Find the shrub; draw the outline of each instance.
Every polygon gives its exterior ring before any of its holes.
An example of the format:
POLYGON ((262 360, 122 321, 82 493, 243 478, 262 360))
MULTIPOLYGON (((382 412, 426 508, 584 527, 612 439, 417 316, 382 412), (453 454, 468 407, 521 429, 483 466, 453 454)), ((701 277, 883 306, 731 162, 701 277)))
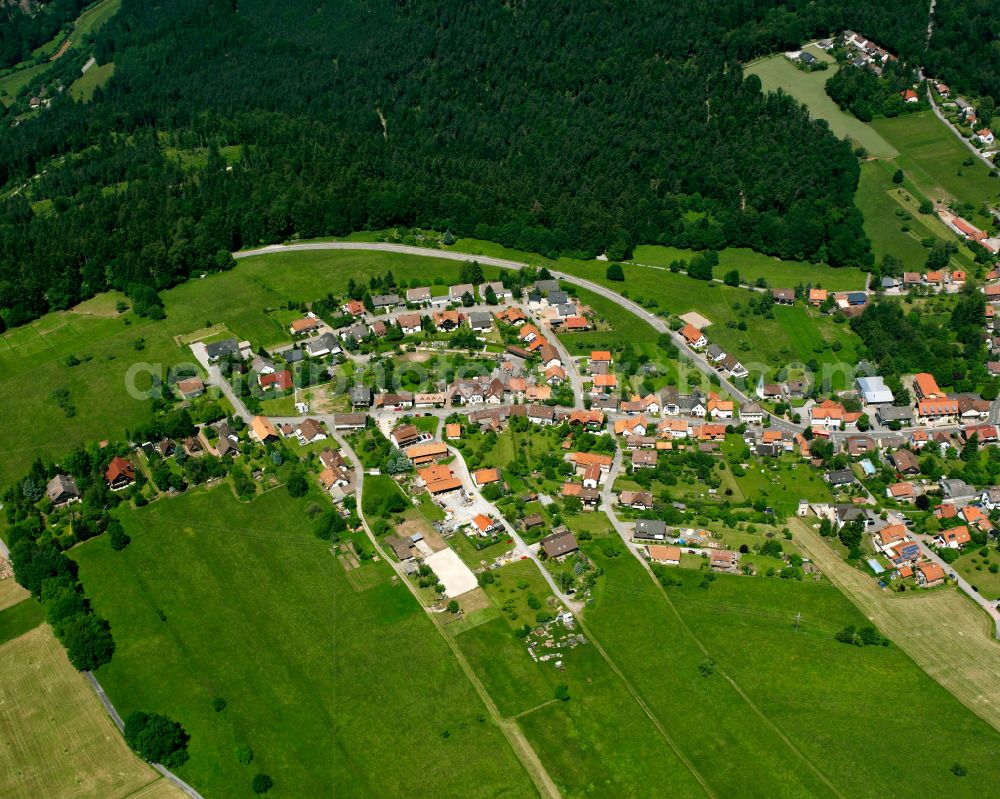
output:
POLYGON ((135 711, 124 720, 123 734, 127 744, 141 757, 148 762, 161 764, 169 768, 178 767, 187 761, 188 755, 186 750, 189 737, 180 724, 165 716, 158 714, 135 711))
POLYGON ((263 794, 269 791, 274 784, 272 778, 266 774, 260 773, 253 778, 251 785, 253 792, 257 794, 263 794))
POLYGON ((235 755, 238 762, 244 765, 248 765, 254 760, 254 754, 250 746, 242 744, 237 746, 235 751, 235 755))

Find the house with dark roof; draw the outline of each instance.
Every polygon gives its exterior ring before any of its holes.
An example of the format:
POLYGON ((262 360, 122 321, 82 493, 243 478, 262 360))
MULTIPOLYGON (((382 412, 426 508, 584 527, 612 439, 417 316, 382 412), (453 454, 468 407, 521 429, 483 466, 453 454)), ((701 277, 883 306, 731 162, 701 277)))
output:
POLYGON ((51 501, 54 506, 59 506, 80 500, 81 495, 79 490, 73 477, 69 475, 59 474, 52 478, 46 486, 46 496, 51 501))
POLYGON ((548 558, 559 559, 579 550, 578 543, 572 532, 565 530, 565 531, 554 533, 542 539, 540 543, 545 553, 548 558))

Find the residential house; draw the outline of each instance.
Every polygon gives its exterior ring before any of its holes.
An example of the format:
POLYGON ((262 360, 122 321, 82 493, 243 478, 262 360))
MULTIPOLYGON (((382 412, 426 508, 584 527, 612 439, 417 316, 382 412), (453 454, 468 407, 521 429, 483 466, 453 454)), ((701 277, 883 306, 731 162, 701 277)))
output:
POLYGON ((430 287, 418 287, 416 288, 411 288, 406 291, 406 303, 421 306, 431 303, 432 293, 430 287))
POLYGON ((258 375, 258 383, 262 390, 268 391, 273 389, 280 392, 291 390, 294 386, 292 376, 290 371, 286 369, 279 372, 266 373, 258 375))
POLYGON ((475 290, 472 284, 467 283, 465 284, 458 284, 449 287, 448 298, 452 303, 461 303, 465 294, 475 297, 475 290))
POLYGON ((334 415, 334 430, 349 430, 354 431, 363 429, 367 426, 368 416, 364 413, 343 413, 334 415))
POLYGON ((900 95, 905 103, 914 104, 920 102, 916 91, 910 87, 901 91, 900 95))
POLYGON ((633 469, 650 468, 656 468, 658 460, 657 452, 648 450, 636 450, 631 452, 631 464, 633 469))
POLYGON ((502 529, 502 525, 487 515, 479 513, 473 519, 473 525, 478 534, 483 537, 487 537, 502 529))
POLYGON ((237 359, 241 359, 240 351, 237 339, 231 338, 205 345, 206 355, 210 363, 214 363, 225 357, 232 357, 237 359))
POLYGON ((912 475, 919 474, 920 470, 919 464, 916 455, 911 451, 907 449, 898 449, 889 456, 897 472, 912 475))
POLYGON ((579 550, 577 541, 571 531, 566 530, 562 532, 554 533, 544 538, 540 542, 543 550, 548 558, 559 559, 579 550))
POLYGON ((824 475, 824 479, 830 486, 835 488, 847 486, 855 482, 855 477, 853 472, 849 469, 829 471, 824 475))
POLYGON ((959 550, 971 541, 971 535, 967 527, 963 526, 957 526, 948 530, 940 532, 935 538, 935 543, 940 547, 959 550))
POLYGON ((518 337, 523 343, 528 344, 534 341, 540 336, 540 332, 535 325, 529 323, 523 325, 518 332, 518 337))
POLYGON ((350 300, 342 306, 342 311, 347 315, 355 317, 363 316, 366 312, 366 309, 363 303, 359 300, 352 299, 350 300))
POLYGON ((447 332, 452 331, 459 327, 464 318, 463 314, 454 310, 445 310, 447 311, 434 312, 432 318, 434 325, 440 330, 447 332))
POLYGON ((911 502, 915 500, 916 494, 913 484, 906 482, 902 482, 889 485, 886 489, 887 497, 898 502, 911 502))
POLYGON ((943 569, 939 564, 932 562, 924 562, 917 565, 916 570, 916 575, 917 583, 925 588, 929 588, 934 587, 943 583, 945 579, 945 574, 943 569))
POLYGON ((680 564, 681 548, 675 545, 649 545, 646 550, 651 561, 665 565, 677 566, 680 564))
POLYGON ((633 538, 646 541, 662 541, 666 540, 666 525, 662 520, 646 519, 640 519, 636 521, 633 533, 633 538))
POLYGON ((739 553, 734 551, 715 549, 710 552, 709 560, 711 569, 717 571, 733 572, 737 571, 739 558, 739 553))
POLYGON ((612 365, 612 355, 610 351, 592 351, 589 361, 591 369, 595 363, 602 363, 608 366, 612 365))
POLYGON ((526 414, 529 421, 541 425, 547 425, 555 423, 555 411, 553 407, 542 405, 533 404, 527 406, 527 410, 526 414))
POLYGON ((512 298, 512 292, 499 281, 483 283, 480 287, 480 296, 485 303, 487 289, 491 289, 498 302, 509 302, 512 298))
POLYGON ((469 324, 473 331, 482 333, 492 330, 493 320, 492 316, 489 312, 474 311, 468 315, 469 324))
POLYGON ((398 449, 403 450, 430 439, 431 435, 421 430, 411 423, 407 423, 396 426, 391 432, 389 436, 390 440, 398 449))
POLYGON ((315 419, 307 418, 300 423, 295 430, 295 435, 302 445, 307 445, 317 441, 326 440, 328 436, 321 422, 315 419))
POLYGON ((317 358, 332 354, 335 355, 340 354, 342 351, 337 339, 332 333, 327 332, 315 338, 309 340, 303 345, 306 352, 310 357, 317 358))
POLYGON ((371 298, 372 304, 375 309, 385 309, 397 306, 403 304, 403 302, 399 295, 392 293, 391 294, 373 295, 371 298))
POLYGON ((81 494, 73 477, 65 474, 58 474, 49 481, 46 487, 46 495, 54 507, 57 507, 74 502, 80 501, 81 494))
POLYGON ((690 347, 694 349, 700 349, 708 345, 708 339, 700 330, 688 322, 680 331, 682 336, 690 347))
POLYGON ((499 483, 501 479, 499 470, 495 468, 485 468, 475 471, 472 475, 473 480, 477 486, 483 486, 495 483, 499 483))
POLYGON ((406 457, 416 466, 423 465, 435 461, 439 459, 448 457, 449 453, 447 446, 442 442, 426 442, 409 446, 405 450, 406 457))
POLYGON ((717 364, 721 362, 726 357, 726 353, 718 344, 710 344, 705 351, 705 357, 710 363, 717 364))
POLYGON ((764 416, 763 410, 759 404, 753 403, 744 403, 740 408, 739 417, 740 415, 740 421, 747 424, 756 425, 762 424, 764 416))
POLYGON ((405 313, 398 316, 396 321, 404 335, 410 335, 419 333, 422 328, 422 323, 420 314, 416 313, 405 313))
POLYGON ((349 398, 352 408, 367 408, 371 407, 373 399, 373 394, 370 388, 362 384, 358 384, 349 389, 349 398))
POLYGON ((298 319, 293 321, 290 326, 290 333, 293 335, 302 335, 311 332, 319 327, 319 320, 310 314, 304 318, 298 319))
POLYGON ((811 305, 817 307, 826 302, 828 298, 828 294, 827 290, 819 288, 809 289, 808 299, 811 305))
POLYGON ((432 496, 442 495, 462 488, 461 480, 456 477, 449 466, 434 464, 417 470, 417 478, 422 481, 432 496))
POLYGON ((647 510, 652 509, 654 502, 652 493, 648 491, 621 491, 618 496, 618 501, 620 505, 639 510, 647 510))
POLYGON ((771 290, 771 295, 774 302, 778 304, 790 305, 794 304, 796 297, 795 290, 790 288, 777 288, 771 290))
POLYGON ((251 435, 260 443, 265 444, 269 442, 278 440, 278 432, 275 426, 267 417, 258 415, 251 420, 250 429, 251 435))
POLYGON ((124 489, 133 483, 135 479, 134 467, 131 461, 125 458, 116 455, 110 462, 105 472, 105 476, 108 487, 113 491, 124 489))
POLYGON ((176 385, 181 397, 185 399, 192 399, 203 394, 205 390, 204 382, 198 377, 190 377, 178 381, 176 385))
POLYGON ((730 400, 723 400, 713 393, 710 393, 706 410, 707 414, 709 414, 715 419, 732 419, 734 414, 734 403, 730 400))

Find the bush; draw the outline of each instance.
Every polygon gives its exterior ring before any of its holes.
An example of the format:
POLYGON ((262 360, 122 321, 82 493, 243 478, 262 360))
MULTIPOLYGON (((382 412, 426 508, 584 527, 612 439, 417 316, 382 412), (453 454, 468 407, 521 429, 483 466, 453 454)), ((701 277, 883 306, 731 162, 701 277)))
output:
POLYGON ((221 697, 215 697, 212 701, 212 707, 215 712, 222 712, 227 706, 225 699, 221 697))
POLYGON ((120 551, 127 547, 130 542, 130 537, 124 531, 120 523, 113 519, 108 528, 110 544, 113 550, 120 551))
POLYGON ((570 697, 569 692, 568 686, 564 684, 561 684, 556 687, 554 694, 554 697, 559 700, 564 701, 568 701, 570 697))
POLYGON ((141 757, 148 762, 161 764, 169 769, 183 765, 188 760, 187 746, 189 736, 178 722, 159 714, 136 711, 124 719, 123 734, 127 744, 141 757))
POLYGON ((237 746, 235 751, 235 755, 238 762, 244 765, 248 765, 254 760, 254 753, 250 746, 242 744, 237 746))
POLYGON ((292 498, 300 498, 305 496, 308 492, 308 483, 304 474, 297 470, 290 475, 286 486, 289 494, 292 498))
POLYGON ((954 775, 959 776, 967 776, 967 768, 963 765, 959 763, 954 763, 949 769, 954 775))
POLYGON ((254 793, 259 794, 263 794, 269 791, 274 784, 272 778, 265 774, 261 773, 256 775, 252 780, 251 787, 254 793))
POLYGON ((92 613, 77 615, 62 623, 56 630, 57 635, 67 651, 68 659, 78 671, 92 671, 109 662, 115 650, 115 646, 107 621, 92 613))
POLYGON ((606 279, 613 281, 624 281, 625 279, 624 272, 621 264, 613 263, 607 267, 606 274, 606 279))

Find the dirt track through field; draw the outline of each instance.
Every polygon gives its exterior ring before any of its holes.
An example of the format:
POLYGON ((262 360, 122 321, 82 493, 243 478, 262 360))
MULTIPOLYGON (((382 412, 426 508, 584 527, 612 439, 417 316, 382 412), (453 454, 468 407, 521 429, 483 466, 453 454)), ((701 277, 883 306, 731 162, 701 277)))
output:
POLYGON ((822 571, 893 643, 901 648, 926 672, 970 709, 1000 731, 1000 645, 992 638, 990 621, 982 611, 953 589, 937 589, 900 595, 881 590, 873 579, 845 563, 813 529, 799 519, 790 519, 789 523, 802 550, 822 571))

